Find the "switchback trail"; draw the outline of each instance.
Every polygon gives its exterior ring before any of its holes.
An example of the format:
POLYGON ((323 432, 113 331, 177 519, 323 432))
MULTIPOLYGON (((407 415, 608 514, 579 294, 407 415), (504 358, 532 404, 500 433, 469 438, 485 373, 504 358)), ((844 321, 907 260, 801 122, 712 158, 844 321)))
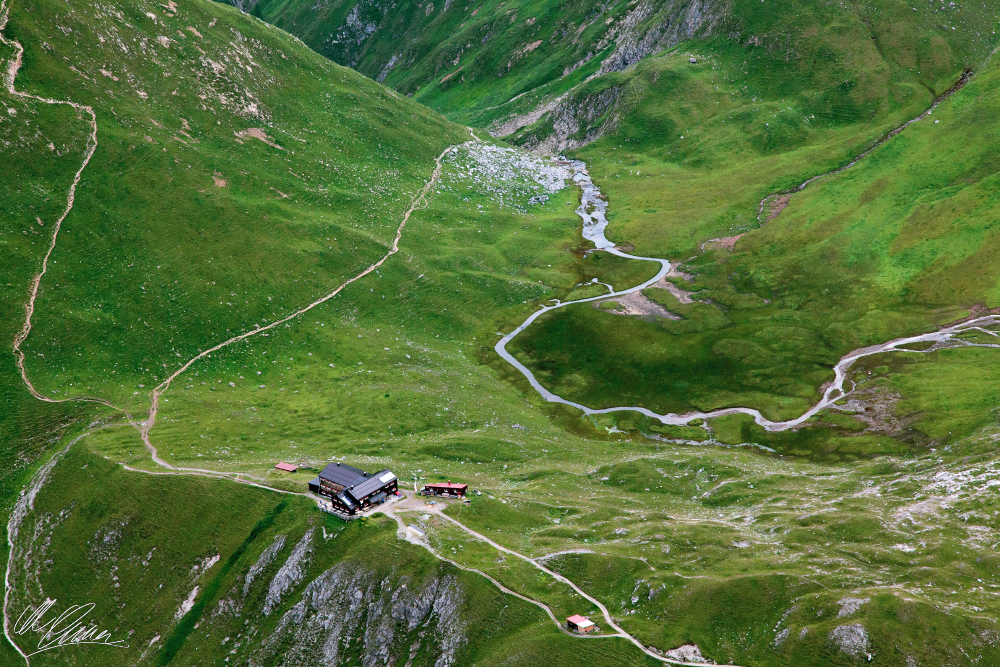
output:
POLYGON ((53 233, 39 272, 34 277, 29 287, 28 298, 25 304, 25 321, 12 342, 15 362, 26 388, 36 399, 51 403, 78 401, 96 402, 122 412, 126 412, 99 397, 78 397, 63 399, 49 398, 38 392, 29 379, 25 367, 25 355, 21 347, 31 332, 35 304, 42 280, 47 271, 50 258, 55 248, 61 225, 73 208, 76 190, 84 171, 94 154, 98 144, 96 115, 92 107, 65 100, 51 99, 20 91, 15 88, 15 79, 22 64, 24 49, 18 41, 7 39, 4 33, 9 17, 9 0, 1 0, 0 5, 0 42, 14 50, 14 58, 9 61, 3 75, 4 87, 9 95, 52 105, 67 105, 73 108, 81 115, 86 115, 91 129, 81 165, 75 174, 68 192, 66 205, 53 227, 53 233))

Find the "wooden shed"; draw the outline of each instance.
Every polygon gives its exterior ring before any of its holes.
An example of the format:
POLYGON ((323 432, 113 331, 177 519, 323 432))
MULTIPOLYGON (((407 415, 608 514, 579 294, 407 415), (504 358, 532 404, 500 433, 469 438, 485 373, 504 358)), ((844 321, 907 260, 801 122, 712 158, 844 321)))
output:
POLYGON ((597 629, 596 625, 585 617, 578 615, 574 615, 567 618, 567 628, 573 631, 581 633, 588 633, 597 629))
POLYGON ((430 495, 452 497, 465 497, 468 489, 468 484, 453 483, 450 481, 443 483, 434 483, 426 484, 421 492, 422 495, 430 495))

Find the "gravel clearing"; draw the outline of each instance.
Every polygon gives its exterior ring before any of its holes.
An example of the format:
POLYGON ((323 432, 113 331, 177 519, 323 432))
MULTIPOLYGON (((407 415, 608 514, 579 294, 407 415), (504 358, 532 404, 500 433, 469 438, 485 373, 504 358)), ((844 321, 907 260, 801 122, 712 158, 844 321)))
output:
POLYGON ((839 601, 840 609, 838 614, 838 618, 848 617, 852 615, 862 606, 870 601, 870 598, 860 598, 846 597, 839 601))

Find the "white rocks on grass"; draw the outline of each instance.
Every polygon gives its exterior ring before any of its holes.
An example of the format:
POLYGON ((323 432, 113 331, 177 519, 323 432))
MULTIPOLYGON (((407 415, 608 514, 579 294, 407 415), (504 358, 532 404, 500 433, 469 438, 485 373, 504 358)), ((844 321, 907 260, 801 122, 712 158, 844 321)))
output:
POLYGON ((855 658, 863 658, 868 656, 870 649, 870 640, 864 627, 859 624, 837 626, 828 636, 829 641, 841 651, 855 658))
POLYGON ((450 163, 450 170, 442 179, 444 183, 473 185, 477 193, 485 195, 503 207, 508 207, 523 211, 526 205, 548 202, 549 196, 564 188, 573 175, 566 164, 519 150, 476 142, 451 152, 445 160, 450 163))
POLYGON ((690 644, 685 645, 666 651, 665 655, 671 659, 683 662, 707 664, 717 664, 701 655, 700 648, 696 645, 690 644))
POLYGON ((312 538, 313 530, 309 529, 296 545, 289 557, 276 574, 269 587, 262 612, 267 616, 280 603, 282 596, 296 586, 303 578, 311 558, 312 548, 312 538))
POLYGON ((214 566, 220 559, 220 554, 215 554, 214 556, 206 557, 192 567, 191 575, 195 577, 198 576, 214 566))
POLYGON ((839 601, 840 611, 839 609, 838 618, 847 617, 852 615, 863 605, 870 602, 870 598, 860 598, 846 597, 839 601))
POLYGON ((248 594, 254 580, 273 560, 277 554, 285 546, 285 535, 276 535, 273 542, 264 550, 254 565, 250 568, 245 577, 243 592, 244 596, 248 594))
POLYGON ((180 605, 178 609, 175 613, 175 620, 179 620, 193 608, 196 596, 200 589, 200 586, 195 586, 188 596, 180 605))

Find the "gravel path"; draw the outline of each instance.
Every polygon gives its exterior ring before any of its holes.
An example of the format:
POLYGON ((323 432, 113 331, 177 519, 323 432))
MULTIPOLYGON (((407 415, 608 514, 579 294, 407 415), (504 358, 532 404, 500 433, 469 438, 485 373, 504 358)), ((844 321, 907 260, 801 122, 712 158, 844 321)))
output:
MULTIPOLYGON (((444 513, 442 507, 415 503, 421 498, 409 498, 403 502, 386 508, 385 513, 395 519, 399 527, 400 538, 423 547, 440 559, 451 563, 464 570, 474 572, 488 579, 503 591, 514 595, 543 609, 560 630, 575 637, 596 639, 614 637, 626 639, 649 656, 668 664, 695 667, 704 667, 704 663, 695 663, 676 660, 662 655, 647 647, 617 624, 604 604, 586 592, 566 577, 542 564, 541 559, 533 559, 498 543, 468 527, 444 513), (426 541, 413 535, 399 514, 400 511, 418 511, 436 516, 465 532, 474 538, 488 544, 497 550, 520 559, 570 587, 583 598, 597 607, 601 611, 605 623, 616 632, 598 635, 581 635, 567 630, 548 606, 541 602, 515 592, 505 587, 488 574, 462 565, 437 553, 426 541)), ((735 665, 718 665, 718 667, 739 667, 735 665)))

